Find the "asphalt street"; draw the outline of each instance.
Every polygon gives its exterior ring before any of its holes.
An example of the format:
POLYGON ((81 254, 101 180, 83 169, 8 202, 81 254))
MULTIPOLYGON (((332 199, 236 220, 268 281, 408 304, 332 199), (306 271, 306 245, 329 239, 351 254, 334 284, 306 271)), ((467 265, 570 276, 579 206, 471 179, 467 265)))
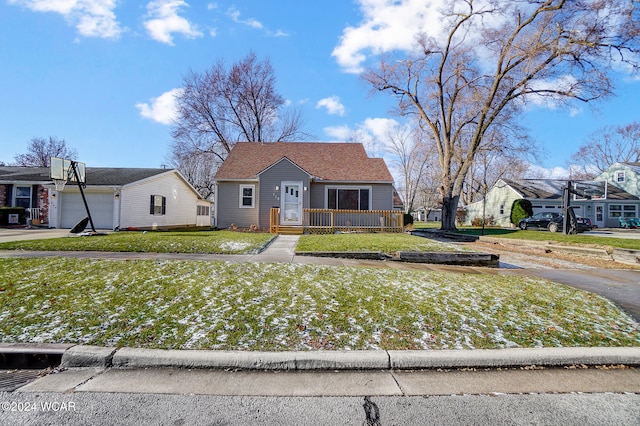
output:
POLYGON ((9 409, 0 412, 0 422, 4 425, 63 425, 67 426, 104 425, 134 425, 138 426, 175 425, 377 425, 550 425, 581 426, 598 425, 635 426, 640 418, 640 394, 589 394, 453 395, 428 397, 382 396, 334 397, 275 397, 113 393, 87 393, 60 394, 42 393, 27 395, 16 393, 0 393, 0 399, 9 409))

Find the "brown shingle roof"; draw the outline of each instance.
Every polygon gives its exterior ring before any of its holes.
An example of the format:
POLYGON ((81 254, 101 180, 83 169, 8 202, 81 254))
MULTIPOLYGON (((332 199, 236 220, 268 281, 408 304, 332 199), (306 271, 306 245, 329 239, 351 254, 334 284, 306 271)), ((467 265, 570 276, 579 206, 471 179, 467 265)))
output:
POLYGON ((323 180, 357 182, 392 182, 393 178, 382 158, 369 158, 362 144, 358 143, 339 143, 277 142, 271 143, 241 142, 236 144, 214 177, 219 180, 236 179, 255 179, 258 174, 282 159, 287 158, 312 176, 323 180))

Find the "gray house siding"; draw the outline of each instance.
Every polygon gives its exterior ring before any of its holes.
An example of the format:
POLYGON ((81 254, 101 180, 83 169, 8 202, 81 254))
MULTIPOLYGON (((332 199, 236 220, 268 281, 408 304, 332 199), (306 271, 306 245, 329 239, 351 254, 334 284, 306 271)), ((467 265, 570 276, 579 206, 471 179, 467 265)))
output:
POLYGON ((303 186, 307 188, 307 191, 303 191, 303 208, 308 208, 310 204, 310 197, 309 192, 310 182, 310 178, 309 174, 305 172, 287 159, 283 159, 259 174, 260 186, 259 194, 261 194, 259 201, 259 222, 258 227, 267 229, 270 225, 270 211, 272 207, 280 207, 281 197, 282 182, 302 182, 303 186))
POLYGON ((216 204, 218 208, 217 213, 217 227, 223 229, 229 228, 233 224, 242 228, 248 227, 254 224, 260 226, 258 222, 258 218, 260 190, 258 181, 219 181, 217 185, 217 200, 216 204), (240 185, 255 185, 254 204, 254 208, 240 208, 240 185), (226 200, 222 204, 218 200, 226 200))

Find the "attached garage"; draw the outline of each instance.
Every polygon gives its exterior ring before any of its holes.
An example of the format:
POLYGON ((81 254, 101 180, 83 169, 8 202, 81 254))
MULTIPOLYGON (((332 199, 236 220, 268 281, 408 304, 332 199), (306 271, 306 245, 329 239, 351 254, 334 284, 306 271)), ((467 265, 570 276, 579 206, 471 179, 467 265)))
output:
MULTIPOLYGON (((114 198, 113 193, 85 193, 86 198, 94 225, 96 229, 114 229, 113 219, 114 215, 114 198)), ((61 220, 60 228, 71 228, 81 220, 87 216, 85 207, 80 193, 68 192, 60 192, 61 220)))
MULTIPOLYGON (((86 184, 83 189, 94 225, 96 230, 131 229, 156 229, 176 227, 203 226, 211 226, 211 202, 202 199, 198 193, 178 171, 173 169, 97 168, 86 168, 86 184), (154 200, 160 200, 162 209, 152 209, 154 200)), ((69 183, 60 190, 49 187, 49 226, 64 229, 70 229, 87 216, 81 193, 76 185, 69 183)), ((85 229, 90 230, 90 224, 85 229)))

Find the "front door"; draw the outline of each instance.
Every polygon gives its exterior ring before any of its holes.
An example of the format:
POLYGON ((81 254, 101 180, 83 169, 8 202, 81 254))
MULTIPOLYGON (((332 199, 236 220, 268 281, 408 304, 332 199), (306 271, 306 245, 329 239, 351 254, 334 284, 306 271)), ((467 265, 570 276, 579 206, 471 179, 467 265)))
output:
POLYGON ((302 186, 302 182, 282 182, 281 189, 281 225, 287 226, 288 225, 302 225, 303 188, 302 186))
POLYGON ((605 225, 605 218, 604 220, 605 211, 604 213, 605 208, 604 204, 595 204, 595 219, 594 224, 599 228, 603 228, 605 225))

